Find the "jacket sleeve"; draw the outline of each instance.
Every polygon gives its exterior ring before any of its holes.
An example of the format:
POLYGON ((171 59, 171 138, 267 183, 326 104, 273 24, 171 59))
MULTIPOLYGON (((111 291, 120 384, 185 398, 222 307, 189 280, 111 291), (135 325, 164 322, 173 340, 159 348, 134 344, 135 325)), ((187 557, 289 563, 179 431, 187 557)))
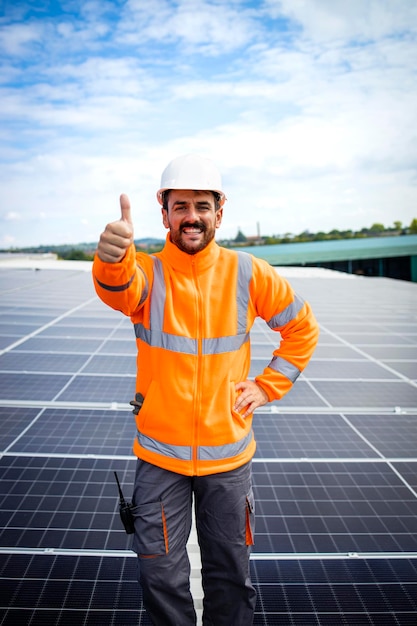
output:
POLYGON ((273 352, 272 359, 261 375, 257 376, 255 380, 266 392, 270 400, 279 399, 288 392, 308 363, 318 342, 319 332, 318 324, 309 304, 296 294, 287 280, 282 277, 270 265, 254 261, 256 268, 254 272, 253 285, 257 313, 264 319, 272 330, 279 332, 281 339, 278 346, 273 352))
POLYGON ((96 253, 92 267, 94 285, 99 298, 106 304, 116 310, 122 311, 125 315, 130 316, 143 304, 149 292, 150 269, 152 262, 148 255, 137 253, 133 243, 120 263, 104 263, 96 253))

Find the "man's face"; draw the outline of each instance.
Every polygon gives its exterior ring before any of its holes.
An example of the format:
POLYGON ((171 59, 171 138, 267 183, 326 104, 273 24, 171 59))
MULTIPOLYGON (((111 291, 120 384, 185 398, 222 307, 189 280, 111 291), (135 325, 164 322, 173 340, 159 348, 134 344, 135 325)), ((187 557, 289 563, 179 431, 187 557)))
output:
POLYGON ((223 209, 215 210, 215 201, 212 192, 187 190, 171 190, 168 197, 168 211, 162 209, 163 225, 170 230, 170 239, 180 249, 189 254, 194 254, 205 248, 215 236, 215 231, 221 224, 223 209))

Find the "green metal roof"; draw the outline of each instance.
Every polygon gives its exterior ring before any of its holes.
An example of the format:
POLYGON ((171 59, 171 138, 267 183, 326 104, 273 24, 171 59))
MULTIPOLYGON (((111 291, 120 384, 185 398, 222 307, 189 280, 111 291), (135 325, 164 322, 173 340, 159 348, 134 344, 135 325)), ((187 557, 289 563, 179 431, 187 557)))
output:
POLYGON ((403 236, 384 236, 372 238, 338 240, 282 244, 259 246, 239 247, 239 249, 250 253, 257 257, 264 259, 272 265, 296 265, 308 263, 313 263, 394 257, 417 256, 417 235, 405 235, 403 236))

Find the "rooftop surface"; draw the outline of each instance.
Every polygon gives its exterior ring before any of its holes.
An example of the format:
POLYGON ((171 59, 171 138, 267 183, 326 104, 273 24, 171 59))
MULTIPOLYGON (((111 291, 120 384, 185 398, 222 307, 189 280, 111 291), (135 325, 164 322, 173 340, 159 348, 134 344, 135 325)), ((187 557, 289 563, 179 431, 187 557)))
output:
MULTIPOLYGON (((280 268, 299 294, 311 302, 321 327, 320 343, 311 362, 288 396, 257 411, 253 422, 258 445, 253 465, 257 515, 255 544, 251 562, 252 576, 259 595, 254 625, 416 625, 417 601, 417 285, 407 282, 347 275, 320 269, 280 268)), ((113 474, 115 469, 129 498, 136 464, 130 449, 136 432, 128 401, 133 397, 135 376, 135 343, 130 321, 102 304, 95 295, 88 264, 52 264, 14 267, 0 264, 0 498, 1 520, 0 551, 0 625, 150 625, 143 612, 136 579, 134 555, 118 518, 117 495, 113 474)), ((269 362, 277 337, 262 321, 257 321, 252 331, 252 378, 269 362)))

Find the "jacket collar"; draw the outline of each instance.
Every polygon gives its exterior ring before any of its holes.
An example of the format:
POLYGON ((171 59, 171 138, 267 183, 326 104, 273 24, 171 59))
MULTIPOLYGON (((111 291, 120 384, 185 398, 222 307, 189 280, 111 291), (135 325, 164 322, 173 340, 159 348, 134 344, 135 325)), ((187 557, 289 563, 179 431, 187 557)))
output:
POLYGON ((168 232, 166 239, 165 245, 162 251, 157 255, 166 260, 174 269, 183 273, 191 273, 194 267, 197 272, 203 272, 213 265, 219 257, 220 249, 214 239, 202 250, 194 255, 188 254, 179 249, 176 245, 172 243, 168 232))

